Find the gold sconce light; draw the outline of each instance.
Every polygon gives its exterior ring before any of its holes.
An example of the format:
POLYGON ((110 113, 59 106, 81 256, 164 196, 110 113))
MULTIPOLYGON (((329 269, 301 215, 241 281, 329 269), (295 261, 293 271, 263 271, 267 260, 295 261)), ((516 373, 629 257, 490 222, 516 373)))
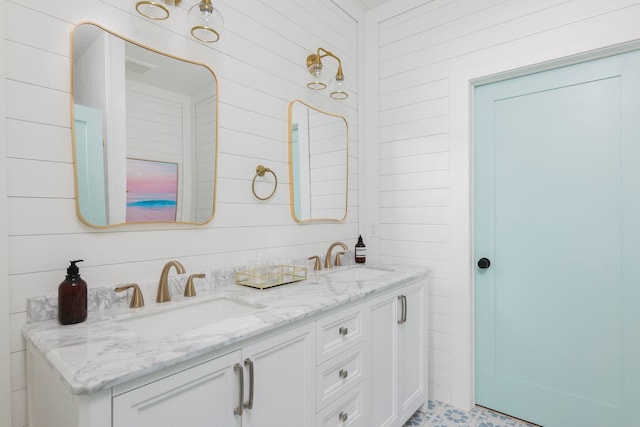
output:
MULTIPOLYGON (((205 43, 213 43, 218 41, 224 24, 222 16, 217 8, 213 6, 212 0, 198 0, 198 2, 189 8, 187 12, 190 29, 190 34, 196 39, 205 43)), ((165 20, 169 18, 171 8, 180 4, 182 0, 141 0, 136 3, 135 8, 140 15, 152 20, 165 20)))
POLYGON ((307 87, 314 90, 322 90, 326 88, 327 84, 323 82, 323 67, 322 58, 331 57, 335 59, 338 63, 338 67, 330 94, 331 97, 338 100, 344 100, 349 96, 346 90, 344 80, 344 75, 340 58, 331 52, 323 48, 318 48, 316 53, 308 55, 306 62, 308 72, 311 74, 311 78, 307 84, 307 87))

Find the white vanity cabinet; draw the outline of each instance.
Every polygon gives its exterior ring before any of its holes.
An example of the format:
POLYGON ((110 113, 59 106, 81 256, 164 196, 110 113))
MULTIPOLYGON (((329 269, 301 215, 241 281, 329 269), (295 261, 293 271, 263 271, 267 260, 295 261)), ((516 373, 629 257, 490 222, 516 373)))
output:
POLYGON ((401 426, 426 400, 426 318, 425 281, 399 288, 396 292, 386 294, 371 301, 368 312, 370 333, 368 339, 370 359, 369 363, 368 388, 370 392, 369 413, 371 426, 401 426))
POLYGON ((288 426, 313 427, 315 422, 315 324, 311 322, 276 333, 268 338, 251 343, 227 354, 209 359, 202 357, 192 363, 184 362, 175 367, 88 395, 74 395, 39 353, 32 349, 28 350, 29 400, 29 427, 174 427, 178 426, 201 427, 259 427, 288 426))
MULTIPOLYGON (((134 426, 145 427, 182 426, 199 427, 220 426, 237 427, 241 426, 241 417, 234 415, 234 407, 239 403, 239 379, 236 366, 241 367, 241 352, 237 351, 232 353, 206 362, 132 390, 113 396, 113 427, 129 427, 134 426)), ((114 393, 118 393, 116 386, 114 393)))
MULTIPOLYGON (((356 294, 358 300, 278 327, 250 337, 235 337, 235 343, 110 387, 105 387, 88 394, 73 394, 63 375, 72 375, 65 364, 60 370, 27 340, 28 414, 29 427, 173 427, 182 425, 192 427, 399 427, 427 400, 426 349, 426 281, 422 280, 378 291, 367 297, 356 294)), ((80 359, 92 352, 104 351, 104 346, 93 348, 80 346, 61 347, 48 350, 80 359)), ((113 368, 126 366, 119 360, 128 355, 113 352, 113 368)), ((170 345, 159 340, 157 350, 163 355, 160 345, 170 345)), ((130 351, 136 350, 135 344, 131 343, 130 351)))
POLYGON ((204 427, 219 426, 230 427, 313 426, 314 391, 314 331, 312 325, 306 325, 244 347, 240 350, 203 363, 140 387, 128 385, 134 389, 118 394, 121 387, 114 387, 113 408, 113 427, 172 427, 182 425, 193 427, 204 427))

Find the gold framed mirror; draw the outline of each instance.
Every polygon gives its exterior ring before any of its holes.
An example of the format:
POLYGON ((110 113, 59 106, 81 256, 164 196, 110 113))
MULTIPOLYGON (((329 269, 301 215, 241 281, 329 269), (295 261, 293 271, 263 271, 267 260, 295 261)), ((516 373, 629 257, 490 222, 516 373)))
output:
POLYGON ((319 221, 343 221, 347 218, 348 202, 348 121, 342 116, 326 112, 298 100, 289 103, 288 120, 290 193, 291 216, 298 222, 319 221))
POLYGON ((72 34, 71 106, 77 215, 87 226, 100 227, 136 223, 175 223, 206 224, 214 217, 217 166, 218 110, 218 83, 214 72, 207 66, 146 47, 94 23, 85 22, 76 26, 72 34))

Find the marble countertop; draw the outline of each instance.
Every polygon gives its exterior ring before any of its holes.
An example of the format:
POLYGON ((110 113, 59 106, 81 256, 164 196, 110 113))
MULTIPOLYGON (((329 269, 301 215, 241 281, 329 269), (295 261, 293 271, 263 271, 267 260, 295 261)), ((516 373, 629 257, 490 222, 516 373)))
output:
MULTIPOLYGON (((30 348, 42 354, 50 365, 58 372, 74 394, 90 394, 211 352, 221 351, 228 346, 288 324, 305 319, 348 303, 424 278, 428 272, 425 268, 401 266, 383 266, 384 273, 365 281, 348 280, 332 275, 337 269, 317 275, 310 271, 308 280, 262 290, 234 285, 215 288, 188 299, 179 299, 138 309, 118 308, 89 312, 87 320, 82 323, 64 326, 52 319, 27 324, 22 332, 30 348), (173 335, 156 338, 147 338, 137 335, 118 321, 126 317, 141 316, 190 304, 194 304, 221 296, 264 307, 256 312, 227 320, 197 327, 173 335)), ((340 270, 364 267, 352 266, 340 270)))

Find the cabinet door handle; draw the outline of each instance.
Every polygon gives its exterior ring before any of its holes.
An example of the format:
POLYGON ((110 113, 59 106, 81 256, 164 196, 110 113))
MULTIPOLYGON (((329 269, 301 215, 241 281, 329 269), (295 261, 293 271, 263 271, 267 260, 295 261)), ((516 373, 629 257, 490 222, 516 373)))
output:
POLYGON ((407 320, 408 310, 407 298, 406 295, 403 295, 403 305, 404 309, 403 314, 403 323, 406 323, 407 320))
POLYGON ((240 385, 239 390, 239 406, 234 408, 234 415, 243 416, 243 410, 244 388, 244 370, 242 366, 238 362, 234 366, 234 370, 238 376, 240 385))
POLYGON ((348 376, 348 370, 344 369, 341 369, 339 372, 339 377, 343 379, 346 379, 348 376))
POLYGON ((397 323, 402 324, 406 322, 407 318, 407 300, 405 295, 402 295, 398 296, 398 299, 401 303, 401 314, 400 318, 397 323))
POLYGON ((344 423, 345 422, 347 421, 348 417, 348 413, 344 412, 340 412, 339 415, 339 420, 344 423))
POLYGON ((244 360, 244 365, 249 367, 249 399, 244 404, 245 409, 253 409, 254 387, 254 362, 249 358, 244 360))
POLYGON ((348 328, 346 327, 340 327, 339 330, 339 334, 342 336, 346 336, 348 333, 348 328))

